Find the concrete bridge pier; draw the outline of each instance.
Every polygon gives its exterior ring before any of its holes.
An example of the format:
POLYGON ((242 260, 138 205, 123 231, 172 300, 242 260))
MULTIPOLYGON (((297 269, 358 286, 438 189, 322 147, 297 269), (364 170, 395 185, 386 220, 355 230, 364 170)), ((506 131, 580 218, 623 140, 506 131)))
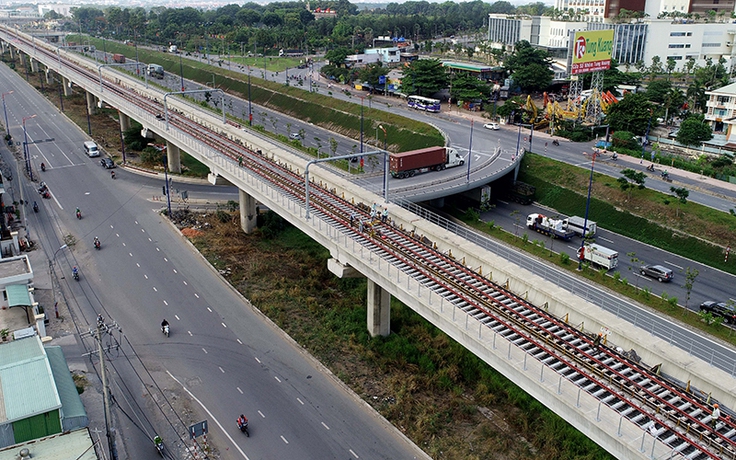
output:
POLYGON ((121 131, 125 132, 131 128, 131 124, 130 117, 123 113, 119 111, 118 112, 119 119, 121 131))
POLYGON ((371 336, 374 337, 379 335, 384 337, 390 335, 390 293, 372 280, 368 278, 367 283, 367 310, 368 330, 371 336))
POLYGON ((50 75, 50 70, 47 66, 44 71, 45 76, 46 84, 50 84, 51 82, 50 75))
POLYGON ((254 232, 257 227, 257 216, 256 199, 251 195, 239 188, 239 203, 241 227, 246 234, 250 234, 254 232))
POLYGON ((180 148, 167 140, 167 163, 169 171, 176 173, 181 173, 180 152, 180 148))
POLYGON ((63 91, 63 95, 67 97, 71 96, 72 93, 71 88, 71 81, 67 79, 67 78, 60 75, 60 77, 62 80, 63 91))
POLYGON ((32 58, 28 58, 30 59, 31 71, 35 73, 37 73, 39 69, 38 61, 37 61, 32 58))
POLYGON ((89 112, 90 115, 96 114, 97 112, 96 98, 95 95, 89 92, 86 92, 86 98, 87 108, 89 112))

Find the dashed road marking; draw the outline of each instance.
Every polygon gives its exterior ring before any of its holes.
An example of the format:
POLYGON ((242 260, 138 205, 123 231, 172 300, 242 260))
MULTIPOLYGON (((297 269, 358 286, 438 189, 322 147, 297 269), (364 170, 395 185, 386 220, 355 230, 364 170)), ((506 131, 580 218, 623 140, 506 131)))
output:
POLYGON ((243 344, 240 339, 237 339, 237 342, 242 345, 243 344))
POLYGON ((144 274, 145 279, 148 279, 148 276, 144 274))
POLYGON ((188 285, 188 284, 184 279, 183 283, 184 285, 188 285))
POLYGON ((167 306, 168 306, 168 302, 165 300, 163 300, 163 303, 167 306))
POLYGON ((241 393, 239 394, 244 394, 242 390, 238 387, 235 388, 241 393))
POLYGON ((153 289, 156 293, 157 291, 157 289, 154 285, 153 289))
POLYGON ((323 422, 320 423, 328 430, 330 430, 329 426, 327 425, 323 422))
POLYGON ((259 358, 255 357, 255 360, 260 364, 262 364, 259 358))
POLYGON ((277 380, 277 382, 281 383, 281 380, 276 376, 274 376, 275 380, 277 380))
POLYGON ((289 444, 289 443, 283 435, 279 437, 283 440, 283 441, 285 444, 289 444))
POLYGON ((210 312, 212 312, 212 309, 209 307, 207 307, 207 310, 210 312))
POLYGON ((222 323, 221 323, 223 327, 227 328, 227 326, 224 322, 222 323))
POLYGON ((297 397, 297 399, 296 397, 297 401, 302 405, 306 405, 305 404, 301 399, 297 397))
POLYGON ((199 295, 195 293, 194 292, 194 296, 197 298, 199 298, 199 295))
POLYGON ((191 331, 187 331, 190 336, 194 336, 193 335, 191 331))
POLYGON ((351 449, 349 449, 349 452, 357 459, 360 457, 351 449))
POLYGON ((223 368, 218 366, 219 370, 220 368, 221 373, 223 373, 224 375, 225 372, 223 368))
POLYGON ((202 348, 203 352, 206 354, 208 354, 207 350, 204 348, 202 348))

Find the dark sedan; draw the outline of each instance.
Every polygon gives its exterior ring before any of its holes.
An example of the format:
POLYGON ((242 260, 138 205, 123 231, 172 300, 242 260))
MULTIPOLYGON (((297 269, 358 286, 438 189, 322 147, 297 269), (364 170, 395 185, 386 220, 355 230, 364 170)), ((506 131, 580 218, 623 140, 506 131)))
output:
POLYGON ((100 161, 101 166, 105 168, 106 169, 111 169, 116 167, 116 166, 113 160, 109 158, 102 158, 100 161))
POLYGON ((645 265, 640 268, 640 274, 651 277, 656 279, 660 282, 670 282, 673 278, 673 272, 671 269, 664 267, 660 265, 645 265))

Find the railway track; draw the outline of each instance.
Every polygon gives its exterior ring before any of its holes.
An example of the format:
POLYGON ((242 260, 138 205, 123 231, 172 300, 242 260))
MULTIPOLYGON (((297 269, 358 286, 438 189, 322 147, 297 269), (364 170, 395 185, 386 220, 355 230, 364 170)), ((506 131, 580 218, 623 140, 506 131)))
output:
MULTIPOLYGON (((736 459, 736 425, 730 417, 722 417, 715 425, 711 417, 713 401, 708 401, 700 395, 664 378, 618 350, 596 342, 591 336, 466 267, 463 262, 437 250, 433 244, 380 219, 371 219, 369 207, 361 203, 355 205, 315 184, 311 190, 311 213, 328 224, 340 229, 366 250, 371 251, 443 298, 457 309, 472 317, 525 352, 526 356, 539 362, 613 410, 650 433, 671 449, 670 458, 705 459, 736 459), (353 212, 358 218, 351 224, 353 212)), ((169 125, 204 144, 236 163, 242 161, 242 167, 301 206, 305 206, 303 178, 285 165, 278 164, 209 128, 200 125, 180 113, 172 112, 169 118, 169 125)), ((103 79, 103 89, 154 116, 164 109, 157 101, 123 88, 111 81, 103 79)), ((99 80, 93 71, 65 63, 82 78, 94 82, 99 80)), ((55 60, 61 57, 37 43, 36 50, 55 60)), ((31 46, 23 35, 17 39, 31 46)))

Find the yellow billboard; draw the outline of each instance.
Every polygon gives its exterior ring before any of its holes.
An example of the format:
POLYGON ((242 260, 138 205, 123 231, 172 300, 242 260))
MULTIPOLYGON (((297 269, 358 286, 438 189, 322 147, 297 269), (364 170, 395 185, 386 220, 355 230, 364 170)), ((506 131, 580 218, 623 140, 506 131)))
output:
POLYGON ((607 29, 606 30, 584 31, 577 31, 574 36, 572 64, 571 74, 573 75, 609 69, 612 54, 614 29, 607 29))

